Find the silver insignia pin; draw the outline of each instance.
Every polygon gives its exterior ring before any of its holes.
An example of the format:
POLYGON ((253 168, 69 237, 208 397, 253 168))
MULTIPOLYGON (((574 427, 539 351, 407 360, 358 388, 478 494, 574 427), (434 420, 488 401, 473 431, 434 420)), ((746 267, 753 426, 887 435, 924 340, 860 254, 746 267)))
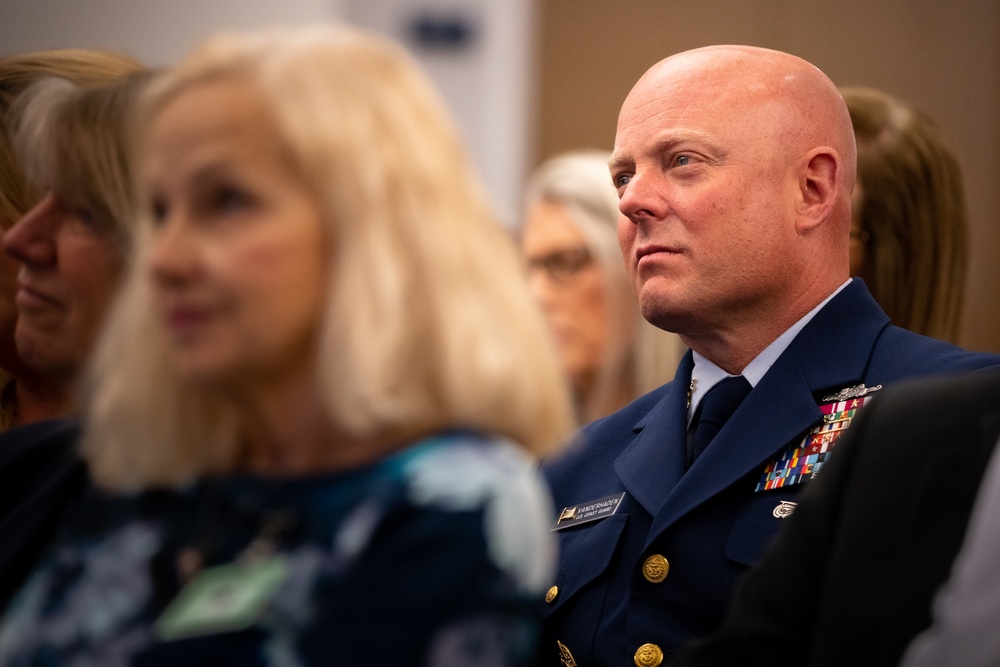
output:
POLYGON ((781 501, 774 509, 772 513, 775 518, 780 519, 786 518, 793 513, 797 505, 797 503, 790 501, 781 501))
POLYGON ((843 389, 838 392, 823 397, 822 400, 825 402, 843 401, 853 398, 857 398, 882 389, 882 385, 878 385, 874 387, 866 387, 863 383, 859 385, 843 389))

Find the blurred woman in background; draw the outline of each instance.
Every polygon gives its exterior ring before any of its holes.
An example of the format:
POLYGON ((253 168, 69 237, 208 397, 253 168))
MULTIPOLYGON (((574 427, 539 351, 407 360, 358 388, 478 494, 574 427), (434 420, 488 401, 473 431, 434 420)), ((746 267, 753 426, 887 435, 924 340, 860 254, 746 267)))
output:
MULTIPOLYGON (((17 346, 19 407, 25 407, 26 378, 32 378, 32 387, 43 386, 53 416, 75 417, 77 385, 127 264, 135 217, 130 184, 129 123, 141 90, 152 74, 140 69, 108 84, 83 86, 61 78, 44 78, 23 92, 10 111, 12 142, 31 188, 43 194, 40 200, 3 234, 3 247, 20 267, 15 285, 17 314, 14 336, 17 346)), ((50 542, 58 520, 87 487, 87 473, 77 451, 78 421, 48 418, 8 430, 0 436, 0 604, 1 610, 50 542)))
POLYGON ((598 151, 574 151, 549 159, 532 174, 526 187, 525 219, 521 231, 521 247, 527 263, 530 287, 545 315, 564 370, 572 385, 579 424, 603 417, 671 379, 685 347, 677 335, 665 332, 644 321, 629 283, 617 240, 618 200, 608 172, 609 153, 598 151))
POLYGON ((959 343, 969 248, 968 218, 963 181, 957 156, 938 126, 928 116, 881 91, 860 87, 843 87, 841 91, 850 112, 856 136, 858 152, 857 182, 852 200, 851 274, 861 277, 894 324, 928 336, 959 343))
MULTIPOLYGON (((43 194, 36 183, 29 182, 11 144, 11 109, 17 99, 29 86, 47 77, 56 77, 81 86, 100 85, 109 83, 141 68, 141 63, 126 55, 109 51, 82 49, 58 49, 0 57, 0 233, 4 232, 39 202, 43 194)), ((59 386, 24 363, 16 349, 14 331, 17 318, 15 299, 19 262, 5 253, 0 253, 0 387, 0 430, 65 414, 67 396, 59 386)))

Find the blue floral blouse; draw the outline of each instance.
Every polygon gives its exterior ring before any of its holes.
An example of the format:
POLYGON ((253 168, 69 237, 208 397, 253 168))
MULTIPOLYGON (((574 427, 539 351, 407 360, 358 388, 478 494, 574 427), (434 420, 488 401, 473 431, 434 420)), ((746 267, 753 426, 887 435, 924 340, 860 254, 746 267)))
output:
POLYGON ((74 513, 59 541, 18 594, 0 625, 0 665, 115 667, 121 665, 360 666, 526 666, 535 664, 539 626, 536 614, 544 588, 554 575, 554 543, 550 533, 551 501, 532 461, 511 442, 470 433, 448 433, 419 443, 369 467, 345 473, 282 479, 239 475, 205 480, 181 491, 152 491, 129 497, 92 495, 74 513))

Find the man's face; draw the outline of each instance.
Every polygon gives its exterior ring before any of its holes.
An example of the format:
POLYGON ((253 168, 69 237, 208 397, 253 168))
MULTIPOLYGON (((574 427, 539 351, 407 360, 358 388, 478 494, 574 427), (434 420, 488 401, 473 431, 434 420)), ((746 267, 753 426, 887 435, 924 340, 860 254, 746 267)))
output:
POLYGON ((794 228, 795 173, 788 149, 782 145, 781 108, 759 87, 753 89, 727 68, 692 69, 690 63, 673 65, 669 60, 640 80, 626 99, 619 118, 610 174, 620 197, 619 240, 627 269, 645 317, 657 326, 692 338, 720 336, 736 330, 749 318, 758 318, 787 294, 786 269, 796 240, 794 228))

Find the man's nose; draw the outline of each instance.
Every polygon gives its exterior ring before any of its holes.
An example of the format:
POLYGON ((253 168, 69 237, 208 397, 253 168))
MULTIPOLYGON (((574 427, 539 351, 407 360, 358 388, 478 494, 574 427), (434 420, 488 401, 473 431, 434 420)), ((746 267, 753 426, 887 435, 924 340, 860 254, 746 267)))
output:
POLYGON ((662 219, 666 217, 669 209, 666 198, 666 188, 658 174, 647 172, 637 172, 624 188, 619 201, 619 211, 633 223, 637 223, 650 219, 662 219))

